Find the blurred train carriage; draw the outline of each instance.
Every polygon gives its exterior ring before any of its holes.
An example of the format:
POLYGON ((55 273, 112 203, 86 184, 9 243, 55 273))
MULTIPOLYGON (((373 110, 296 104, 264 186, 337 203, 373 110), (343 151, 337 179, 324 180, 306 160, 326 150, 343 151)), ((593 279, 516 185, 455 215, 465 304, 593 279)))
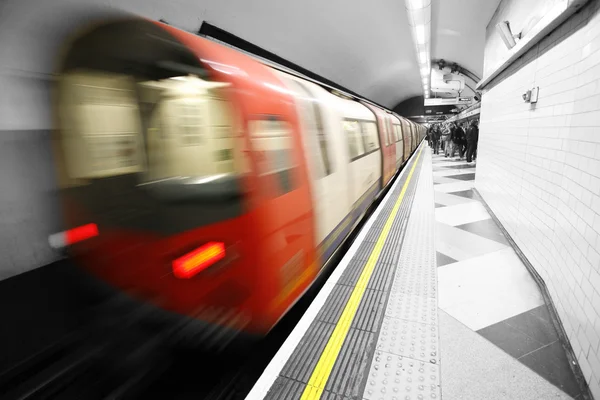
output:
POLYGON ((226 333, 262 336, 274 326, 314 281, 324 265, 405 163, 425 134, 422 127, 368 102, 333 93, 328 88, 264 64, 232 49, 154 21, 124 20, 97 26, 74 39, 63 59, 56 105, 58 127, 54 149, 66 230, 50 237, 52 245, 65 249, 88 274, 122 295, 126 302, 152 304, 161 322, 185 321, 186 326, 219 342, 226 333))

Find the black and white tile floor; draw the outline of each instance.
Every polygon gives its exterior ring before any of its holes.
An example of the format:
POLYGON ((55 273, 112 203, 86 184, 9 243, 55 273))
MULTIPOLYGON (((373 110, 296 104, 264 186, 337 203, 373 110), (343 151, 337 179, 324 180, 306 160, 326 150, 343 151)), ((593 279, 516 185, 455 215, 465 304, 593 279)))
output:
POLYGON ((476 165, 457 158, 446 158, 442 155, 433 155, 432 163, 435 195, 436 235, 436 245, 438 268, 439 308, 471 330, 476 332, 576 400, 583 398, 558 337, 539 289, 527 270, 481 202, 474 188, 476 165))

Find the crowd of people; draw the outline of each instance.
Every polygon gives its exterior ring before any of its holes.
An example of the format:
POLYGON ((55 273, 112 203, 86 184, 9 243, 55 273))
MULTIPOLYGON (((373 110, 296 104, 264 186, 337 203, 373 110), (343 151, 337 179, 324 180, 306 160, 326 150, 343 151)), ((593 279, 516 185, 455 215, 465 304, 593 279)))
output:
POLYGON ((440 148, 446 157, 455 157, 456 152, 461 160, 466 156, 466 161, 470 163, 474 161, 477 157, 477 151, 478 137, 479 133, 477 120, 473 120, 469 123, 465 122, 459 125, 457 122, 431 124, 427 130, 427 139, 435 154, 439 154, 440 148))

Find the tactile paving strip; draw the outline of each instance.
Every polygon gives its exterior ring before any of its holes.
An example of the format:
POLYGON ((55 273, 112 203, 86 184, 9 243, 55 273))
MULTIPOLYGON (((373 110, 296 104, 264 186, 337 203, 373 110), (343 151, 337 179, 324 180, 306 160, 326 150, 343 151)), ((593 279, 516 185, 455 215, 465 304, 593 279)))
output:
POLYGON ((363 260, 352 259, 349 263, 346 269, 343 274, 342 274, 338 283, 340 285, 354 286, 360 275, 365 264, 363 260))
POLYGON ((394 291, 394 286, 389 296, 388 305, 384 314, 389 317, 399 318, 415 322, 430 324, 437 324, 437 299, 426 296, 422 296, 409 294, 398 291, 394 291))
POLYGON ((378 350, 372 364, 363 398, 369 400, 398 400, 402 399, 409 400, 439 399, 441 395, 439 366, 429 363, 411 359, 378 350))
POLYGON ((281 376, 277 378, 272 386, 268 396, 266 397, 280 400, 299 400, 306 385, 288 378, 282 377, 281 376))
MULTIPOLYGON (((424 296, 437 299, 437 271, 435 261, 434 215, 432 211, 434 206, 433 199, 433 188, 432 175, 429 167, 422 168, 416 195, 407 230, 405 241, 400 255, 399 268, 396 273, 392 287, 391 293, 402 293, 419 296, 424 296)), ((424 158, 430 160, 432 155, 426 153, 424 158)))
POLYGON ((358 398, 360 387, 371 360, 371 351, 374 347, 376 338, 374 333, 351 329, 349 332, 335 365, 325 386, 325 390, 334 393, 340 394, 347 397, 358 398))
POLYGON ((334 287, 330 296, 331 302, 327 307, 323 307, 319 312, 316 318, 318 320, 332 324, 336 324, 352 292, 352 288, 351 286, 336 284, 334 287))
MULTIPOLYGON (((343 345, 328 379, 321 398, 330 399, 359 399, 375 350, 377 333, 384 319, 384 309, 392 284, 393 278, 400 255, 400 251, 420 173, 422 163, 420 160, 415 167, 412 179, 405 193, 404 198, 392 225, 375 268, 368 283, 343 345)), ((298 345, 282 370, 278 379, 265 398, 270 399, 286 399, 299 398, 302 394, 318 360, 365 265, 407 179, 408 173, 402 177, 390 199, 385 205, 367 235, 367 240, 363 241, 315 320, 298 345), (294 395, 292 389, 300 391, 294 395)), ((406 168, 410 171, 417 157, 414 157, 406 168)))
MULTIPOLYGON (((280 375, 295 380, 306 383, 319 359, 335 326, 336 325, 326 323, 319 321, 315 321, 311 326, 299 344, 296 351, 292 355, 282 370, 280 375)), ((267 398, 277 399, 277 397, 273 397, 267 396, 267 398)))
POLYGON ((367 289, 364 294, 361 302, 352 323, 351 327, 357 329, 376 333, 381 325, 381 321, 383 317, 386 297, 384 292, 375 290, 367 289))
POLYGON ((438 336, 438 326, 431 324, 424 324, 395 318, 385 317, 381 329, 377 345, 377 350, 388 352, 397 355, 403 355, 410 358, 434 364, 439 364, 438 336))
MULTIPOLYGON (((437 298, 437 272, 428 268, 424 268, 413 261, 414 257, 407 257, 400 260, 400 264, 402 267, 396 275, 394 279, 392 291, 400 292, 408 294, 412 294, 418 296, 426 296, 432 298, 437 298)), ((429 265, 427 263, 423 265, 429 265)))
POLYGON ((375 246, 375 242, 371 242, 363 241, 356 252, 352 260, 367 261, 371 254, 375 246))
POLYGON ((375 356, 372 360, 363 396, 366 400, 385 399, 406 400, 437 399, 441 396, 438 322, 437 317, 437 273, 435 261, 433 184, 431 170, 431 156, 429 152, 424 152, 423 163, 399 259, 395 273, 381 329, 378 336, 375 356))
POLYGON ((339 394, 324 391, 322 395, 321 396, 320 400, 351 400, 350 398, 343 396, 339 394))

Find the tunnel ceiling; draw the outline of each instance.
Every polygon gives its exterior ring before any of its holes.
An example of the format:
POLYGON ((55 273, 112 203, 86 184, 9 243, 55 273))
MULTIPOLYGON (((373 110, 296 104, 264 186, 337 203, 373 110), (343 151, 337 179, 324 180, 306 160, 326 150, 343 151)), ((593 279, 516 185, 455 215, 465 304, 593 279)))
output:
POLYGON ((264 0, 259 2, 243 0, 237 1, 229 0, 226 5, 214 4, 206 8, 204 19, 209 22, 372 100, 380 104, 390 107, 420 91, 421 85, 403 0, 381 0, 377 2, 333 0, 314 0, 296 1, 264 0), (228 7, 237 12, 223 12, 223 7, 228 7))
MULTIPOLYGON (((375 2, 332 0, 309 0, 293 2, 282 2, 278 0, 264 0, 259 2, 243 0, 231 0, 220 3, 215 3, 205 7, 202 19, 215 25, 387 107, 392 108, 403 100, 422 94, 419 72, 406 13, 404 0, 382 0, 375 2)), ((486 27, 500 0, 432 0, 432 26, 431 59, 443 58, 460 64, 481 77, 486 27)))
MULTIPOLYGON (((392 108, 404 100, 422 94, 420 79, 413 43, 407 20, 404 0, 353 1, 341 0, 314 0, 294 1, 268 0, 253 1, 243 0, 122 0, 115 2, 108 0, 86 0, 87 6, 100 5, 131 12, 155 20, 162 19, 175 26, 196 33, 204 20, 210 23, 385 106, 392 108)), ((481 77, 486 26, 500 0, 432 0, 432 22, 431 59, 442 58, 461 64, 481 77)), ((23 60, 37 58, 37 52, 31 49, 30 29, 34 28, 39 34, 40 49, 48 48, 44 43, 43 27, 48 15, 57 16, 57 10, 73 6, 73 0, 9 0, 13 17, 6 20, 1 30, 26 33, 12 36, 11 50, 22 50, 18 56, 7 58, 5 64, 18 70, 23 60)))
POLYGON ((455 62, 474 73, 481 79, 483 68, 483 56, 485 41, 486 27, 501 0, 432 0, 432 43, 431 47, 432 59, 443 59, 447 61, 455 62))

